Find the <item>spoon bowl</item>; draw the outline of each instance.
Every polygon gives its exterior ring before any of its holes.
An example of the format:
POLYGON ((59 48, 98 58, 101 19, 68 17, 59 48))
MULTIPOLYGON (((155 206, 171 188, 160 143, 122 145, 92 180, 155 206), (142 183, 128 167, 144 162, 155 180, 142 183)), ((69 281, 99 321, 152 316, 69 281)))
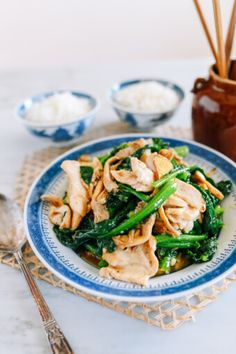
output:
POLYGON ((25 277, 32 295, 38 307, 43 323, 44 328, 53 354, 58 354, 62 353, 65 354, 73 354, 73 351, 48 307, 33 278, 25 261, 21 250, 26 241, 24 230, 23 219, 21 211, 19 206, 11 200, 2 194, 0 194, 0 251, 1 251, 13 254, 18 262, 25 277))
POLYGON ((19 248, 20 250, 26 241, 26 238, 24 232, 24 227, 23 223, 22 214, 19 206, 11 200, 2 194, 0 194, 0 215, 1 219, 0 226, 0 250, 4 252, 15 253, 19 248))

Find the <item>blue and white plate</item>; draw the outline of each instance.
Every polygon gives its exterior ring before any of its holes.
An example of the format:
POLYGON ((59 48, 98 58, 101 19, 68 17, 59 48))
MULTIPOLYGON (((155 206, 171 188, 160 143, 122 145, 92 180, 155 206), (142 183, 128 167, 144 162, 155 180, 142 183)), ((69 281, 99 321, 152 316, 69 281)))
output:
POLYGON ((31 188, 25 206, 25 226, 27 231, 28 239, 33 250, 43 264, 61 279, 76 288, 97 296, 128 301, 156 301, 181 296, 189 292, 195 292, 217 281, 231 271, 235 265, 236 261, 236 191, 235 187, 236 181, 236 165, 229 159, 223 155, 205 146, 193 142, 167 138, 162 138, 173 146, 184 145, 189 145, 190 153, 187 159, 191 164, 197 164, 208 171, 217 166, 217 171, 215 175, 215 179, 231 179, 234 184, 234 190, 226 199, 223 204, 225 209, 224 220, 225 225, 220 234, 218 251, 212 261, 205 263, 192 265, 175 273, 159 277, 151 278, 148 287, 144 287, 110 279, 101 278, 97 269, 82 259, 71 250, 60 243, 53 232, 52 227, 48 219, 49 205, 40 201, 41 194, 48 193, 63 196, 66 188, 66 178, 60 167, 60 165, 64 159, 75 159, 82 154, 102 155, 109 149, 123 142, 143 137, 151 137, 155 135, 141 134, 128 134, 130 135, 115 136, 97 140, 77 147, 60 156, 40 175, 31 188))

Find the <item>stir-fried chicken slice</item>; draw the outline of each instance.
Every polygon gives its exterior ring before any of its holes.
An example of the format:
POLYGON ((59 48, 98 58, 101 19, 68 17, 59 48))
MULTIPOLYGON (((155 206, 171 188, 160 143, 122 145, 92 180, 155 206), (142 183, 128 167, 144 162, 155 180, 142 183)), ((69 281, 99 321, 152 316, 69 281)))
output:
POLYGON ((174 236, 177 236, 181 234, 181 232, 174 227, 170 222, 167 216, 166 215, 165 211, 163 207, 164 206, 161 206, 158 211, 159 213, 159 215, 165 226, 167 231, 168 231, 168 233, 174 236))
POLYGON ((112 157, 107 160, 104 166, 103 181, 105 187, 108 192, 112 192, 111 191, 115 192, 119 189, 117 184, 112 177, 111 169, 112 170, 116 170, 116 169, 123 159, 124 159, 131 155, 140 148, 144 147, 146 145, 151 142, 148 140, 143 139, 140 139, 127 143, 127 147, 120 150, 112 157))
POLYGON ((106 162, 104 166, 103 179, 103 183, 105 187, 108 192, 114 191, 114 192, 118 190, 118 186, 116 182, 113 179, 111 173, 111 168, 112 164, 113 164, 118 161, 118 158, 116 156, 112 156, 114 157, 109 158, 106 162))
POLYGON ((61 167, 66 173, 68 177, 68 183, 67 196, 69 204, 73 212, 72 219, 71 228, 74 229, 78 227, 82 219, 86 214, 88 210, 88 205, 90 200, 87 186, 85 184, 82 179, 80 175, 80 164, 78 161, 66 160, 62 163, 61 167))
POLYGON ((153 171, 155 178, 155 179, 159 179, 166 174, 170 172, 173 168, 173 166, 169 159, 156 152, 152 153, 151 152, 150 150, 146 150, 142 155, 141 159, 146 165, 149 169, 153 171))
POLYGON ((177 189, 175 193, 169 197, 162 207, 159 210, 159 215, 169 233, 174 236, 180 235, 181 231, 188 232, 192 230, 194 223, 200 216, 205 210, 206 206, 205 202, 201 194, 197 189, 190 185, 180 180, 176 179, 177 189))
POLYGON ((135 229, 130 230, 128 234, 126 235, 122 235, 113 237, 113 239, 115 243, 119 248, 123 249, 127 247, 131 247, 139 245, 145 243, 152 235, 152 231, 155 221, 156 216, 153 214, 143 223, 137 228, 135 229))
MULTIPOLYGON (((92 157, 94 158, 90 161, 90 165, 89 166, 93 168, 93 172, 90 184, 89 185, 89 193, 91 199, 97 184, 102 177, 103 173, 103 167, 100 161, 97 157, 92 157)), ((84 166, 84 163, 81 163, 82 166, 84 166)))
POLYGON ((177 228, 186 232, 187 232, 191 231, 193 227, 194 221, 198 219, 200 215, 199 210, 195 208, 187 207, 183 207, 185 208, 167 208, 165 209, 167 218, 168 218, 171 223, 177 228))
POLYGON ((160 150, 160 154, 165 157, 171 161, 173 159, 177 160, 176 161, 179 165, 188 166, 188 164, 184 161, 182 157, 179 156, 173 148, 168 148, 170 149, 162 149, 160 150))
POLYGON ((144 139, 143 138, 133 141, 127 143, 128 146, 127 147, 122 149, 117 152, 115 156, 119 159, 123 159, 127 157, 132 155, 134 153, 139 149, 152 142, 150 139, 144 139))
POLYGON ((69 206, 67 205, 63 205, 59 207, 51 206, 49 213, 49 220, 50 220, 52 224, 57 225, 62 229, 66 228, 70 228, 71 224, 71 211, 69 206))
MULTIPOLYGON (((177 185, 177 189, 176 191, 173 195, 178 197, 180 198, 184 201, 190 206, 194 208, 197 208, 200 212, 204 212, 206 207, 205 202, 200 192, 193 186, 176 178, 175 181, 177 185)), ((172 197, 173 196, 170 196, 165 205, 169 203, 172 197)))
POLYGON ((198 183, 205 185, 212 195, 214 195, 217 199, 222 200, 223 200, 224 196, 219 190, 210 183, 200 171, 196 171, 194 175, 194 180, 198 183))
POLYGON ((111 253, 105 251, 103 255, 103 259, 107 261, 109 265, 106 267, 100 269, 100 275, 104 277, 111 278, 128 282, 131 282, 142 285, 147 285, 149 278, 153 276, 157 273, 158 269, 158 260, 156 256, 155 257, 156 241, 152 235, 149 240, 142 244, 134 247, 129 247, 125 249, 118 248, 115 252, 111 253))
POLYGON ((48 195, 46 194, 41 197, 42 201, 48 202, 52 205, 51 206, 49 213, 49 220, 50 220, 52 224, 57 225, 62 229, 66 228, 70 228, 71 224, 71 210, 69 206, 64 204, 62 199, 52 195, 48 195))
POLYGON ((125 170, 117 170, 111 171, 112 176, 114 177, 116 181, 127 184, 134 188, 135 190, 140 191, 146 192, 151 191, 153 190, 152 183, 154 180, 154 176, 153 172, 149 169, 147 167, 144 163, 135 157, 130 157, 131 163, 131 171, 125 170))
POLYGON ((56 207, 59 207, 63 205, 64 204, 63 200, 58 197, 57 197, 53 195, 47 194, 45 194, 41 196, 41 200, 47 202, 48 202, 52 205, 56 207))
POLYGON ((91 156, 87 154, 85 154, 81 155, 78 159, 78 160, 81 164, 86 163, 88 163, 92 161, 92 160, 91 156))
POLYGON ((109 213, 105 204, 107 200, 108 194, 104 187, 102 179, 100 179, 97 184, 95 188, 92 196, 91 205, 91 209, 93 210, 94 218, 94 223, 96 223, 100 222, 109 218, 109 213))

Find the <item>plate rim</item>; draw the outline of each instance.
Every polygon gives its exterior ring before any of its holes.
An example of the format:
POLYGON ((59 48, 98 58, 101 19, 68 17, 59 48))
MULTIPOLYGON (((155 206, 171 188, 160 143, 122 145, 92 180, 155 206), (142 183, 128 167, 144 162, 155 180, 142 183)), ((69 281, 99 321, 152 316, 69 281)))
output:
POLYGON ((88 294, 112 300, 118 300, 131 302, 150 302, 168 300, 182 297, 189 294, 198 292, 218 282, 224 278, 236 268, 236 263, 232 265, 225 271, 215 277, 214 278, 192 288, 183 290, 176 293, 162 295, 144 296, 130 296, 113 294, 95 290, 84 286, 68 278, 58 271, 54 269, 40 253, 35 246, 30 234, 27 221, 28 220, 27 211, 31 195, 35 188, 35 187, 44 174, 48 171, 60 160, 74 152, 83 148, 85 148, 97 143, 122 138, 129 138, 141 137, 145 138, 152 137, 158 137, 177 141, 194 145, 213 153, 229 163, 236 169, 236 163, 226 156, 212 148, 200 143, 191 140, 165 136, 161 136, 156 133, 128 133, 126 134, 118 134, 107 136, 109 137, 95 139, 76 146, 68 150, 51 161, 51 163, 46 166, 32 184, 28 192, 24 205, 24 225, 28 241, 33 251, 46 268, 48 269, 60 279, 79 290, 83 291, 88 294))

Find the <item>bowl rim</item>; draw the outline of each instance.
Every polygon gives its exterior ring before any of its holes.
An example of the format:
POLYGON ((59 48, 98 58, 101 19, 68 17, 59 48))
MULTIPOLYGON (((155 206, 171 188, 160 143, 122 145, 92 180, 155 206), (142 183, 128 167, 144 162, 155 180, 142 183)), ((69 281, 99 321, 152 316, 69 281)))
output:
POLYGON ((92 115, 96 114, 100 108, 101 104, 100 105, 100 100, 94 96, 86 92, 74 90, 58 89, 60 90, 48 91, 44 92, 40 94, 34 95, 27 98, 21 102, 16 105, 15 112, 15 116, 18 121, 22 124, 27 127, 38 128, 53 128, 61 126, 65 126, 69 125, 85 120, 91 116, 92 115), (83 116, 75 117, 72 119, 65 122, 46 123, 44 122, 33 122, 24 118, 19 112, 22 107, 25 106, 28 101, 31 102, 35 99, 42 97, 43 101, 47 98, 56 94, 64 93, 68 92, 75 96, 78 95, 82 95, 94 100, 95 104, 93 108, 83 116))
POLYGON ((177 110, 184 99, 185 97, 185 93, 181 86, 180 86, 174 82, 167 80, 159 78, 141 77, 143 78, 139 78, 129 79, 114 83, 109 90, 107 94, 107 97, 109 102, 112 106, 112 107, 116 108, 125 113, 137 114, 138 115, 142 116, 155 115, 170 114, 177 110), (123 106, 116 102, 115 102, 114 98, 114 94, 111 92, 116 89, 116 93, 122 89, 120 88, 123 84, 127 84, 127 86, 138 83, 143 82, 147 82, 145 81, 157 82, 161 84, 166 87, 170 88, 174 92, 178 91, 177 95, 179 99, 177 104, 173 109, 166 111, 160 112, 154 111, 146 112, 142 112, 130 109, 127 109, 123 106))

